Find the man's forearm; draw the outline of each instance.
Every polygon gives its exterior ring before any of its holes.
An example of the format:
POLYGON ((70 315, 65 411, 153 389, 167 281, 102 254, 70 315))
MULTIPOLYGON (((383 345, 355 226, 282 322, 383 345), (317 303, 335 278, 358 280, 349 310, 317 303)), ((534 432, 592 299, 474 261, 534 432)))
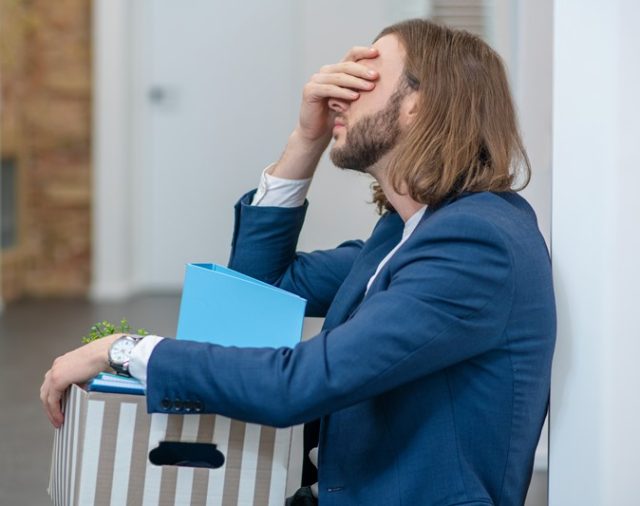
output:
POLYGON ((322 155, 329 143, 331 138, 329 134, 326 138, 314 141, 309 141, 303 138, 296 129, 290 136, 286 147, 279 161, 273 166, 269 172, 270 175, 285 179, 307 179, 313 177, 316 168, 322 155))

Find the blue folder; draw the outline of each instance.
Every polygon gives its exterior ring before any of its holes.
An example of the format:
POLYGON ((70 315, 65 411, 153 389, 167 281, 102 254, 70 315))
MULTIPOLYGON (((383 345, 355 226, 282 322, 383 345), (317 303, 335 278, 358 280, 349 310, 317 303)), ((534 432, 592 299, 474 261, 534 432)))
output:
POLYGON ((87 391, 92 391, 110 393, 117 393, 139 395, 145 395, 145 390, 140 382, 136 379, 104 372, 102 372, 87 383, 87 391))
POLYGON ((186 269, 176 337, 180 339, 214 343, 227 346, 250 347, 293 347, 301 340, 306 300, 296 295, 217 264, 187 264, 186 269))

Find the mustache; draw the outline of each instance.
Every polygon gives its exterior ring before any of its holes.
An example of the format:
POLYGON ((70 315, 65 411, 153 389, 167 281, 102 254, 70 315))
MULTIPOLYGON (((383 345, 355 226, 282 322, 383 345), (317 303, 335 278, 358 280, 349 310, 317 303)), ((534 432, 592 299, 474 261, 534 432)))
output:
POLYGON ((335 116, 333 122, 342 124, 346 126, 348 125, 348 123, 345 117, 340 115, 336 115, 338 116, 335 116))

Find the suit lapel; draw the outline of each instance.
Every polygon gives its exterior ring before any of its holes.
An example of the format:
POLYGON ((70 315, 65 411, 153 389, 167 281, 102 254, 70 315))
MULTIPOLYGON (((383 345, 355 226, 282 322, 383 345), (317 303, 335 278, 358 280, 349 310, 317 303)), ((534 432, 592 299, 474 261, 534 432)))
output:
MULTIPOLYGON (((323 329, 331 329, 345 322, 353 314, 364 298, 367 283, 384 257, 398 244, 401 239, 404 223, 400 217, 394 213, 386 226, 375 231, 371 238, 367 241, 363 250, 355 262, 351 270, 335 296, 324 323, 323 329)), ((388 267, 388 262, 380 272, 367 295, 373 294, 375 285, 383 279, 388 267)), ((422 218, 418 227, 436 211, 428 208, 422 218)))
POLYGON ((386 255, 400 240, 404 224, 398 214, 394 213, 385 217, 365 244, 362 251, 356 260, 351 270, 338 291, 327 314, 323 328, 331 329, 347 320, 349 316, 362 300, 365 292, 367 283, 381 261, 386 255))
MULTIPOLYGON (((387 262, 380 271, 376 277, 365 297, 362 298, 362 302, 368 297, 375 293, 378 289, 379 284, 384 282, 387 277, 389 268, 389 262, 387 262)), ((435 212, 428 207, 411 235, 403 245, 393 255, 393 257, 400 253, 407 243, 410 243, 413 239, 417 230, 426 219, 435 212)), ((400 238, 392 247, 392 248, 396 246, 400 240, 400 238)), ((378 264, 376 264, 376 269, 378 264)))

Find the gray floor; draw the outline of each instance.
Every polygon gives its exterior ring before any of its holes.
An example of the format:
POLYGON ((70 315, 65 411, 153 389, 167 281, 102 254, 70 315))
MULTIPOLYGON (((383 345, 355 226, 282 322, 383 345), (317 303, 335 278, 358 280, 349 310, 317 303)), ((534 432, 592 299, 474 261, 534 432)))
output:
POLYGON ((0 506, 43 506, 51 504, 46 492, 51 454, 53 431, 42 410, 39 399, 39 390, 43 375, 55 357, 81 344, 81 338, 96 321, 106 320, 116 322, 124 317, 137 326, 143 326, 162 335, 174 335, 180 300, 175 296, 148 296, 117 303, 92 304, 83 300, 34 301, 8 305, 0 318, 0 429, 2 433, 0 440, 0 506))
MULTIPOLYGON (((137 297, 124 302, 96 304, 83 300, 30 301, 9 305, 0 317, 0 429, 2 433, 0 440, 0 506, 47 506, 51 504, 46 493, 50 460, 53 431, 42 410, 38 396, 43 375, 55 357, 79 345, 81 338, 93 323, 104 319, 115 322, 124 316, 137 326, 143 326, 161 335, 174 336, 179 306, 178 296, 153 295, 137 297)), ((535 473, 526 506, 546 506, 547 473, 535 473)))

